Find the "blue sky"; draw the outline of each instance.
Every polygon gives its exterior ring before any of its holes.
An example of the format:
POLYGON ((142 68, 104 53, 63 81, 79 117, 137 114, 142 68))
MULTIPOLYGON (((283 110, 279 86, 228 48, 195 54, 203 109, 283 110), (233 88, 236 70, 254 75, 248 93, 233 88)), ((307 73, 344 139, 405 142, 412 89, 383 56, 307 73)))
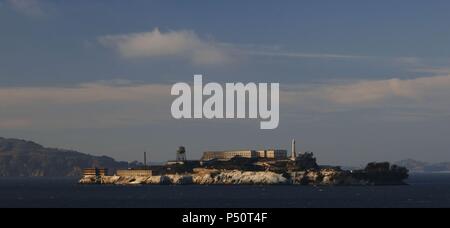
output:
POLYGON ((179 143, 191 149, 193 158, 200 156, 201 151, 208 149, 271 147, 289 148, 290 139, 295 137, 304 150, 315 151, 321 162, 358 165, 370 160, 395 160, 410 158, 432 161, 450 160, 448 136, 450 114, 448 98, 450 63, 450 13, 450 3, 446 1, 285 1, 91 1, 0 0, 0 96, 0 136, 32 139, 53 146, 70 148, 97 154, 104 154, 127 160, 140 159, 140 152, 148 149, 156 161, 170 159, 179 143), (169 110, 171 99, 167 87, 178 81, 192 81, 192 75, 202 73, 208 81, 279 82, 283 88, 281 125, 279 129, 267 132, 258 130, 256 121, 171 121, 169 110))
MULTIPOLYGON (((331 77, 387 77, 398 76, 412 66, 398 66, 389 58, 422 58, 430 65, 438 67, 449 58, 450 48, 446 43, 450 38, 447 22, 449 18, 450 5, 444 1, 433 1, 432 5, 419 1, 373 2, 347 1, 343 2, 325 1, 286 1, 282 4, 272 1, 247 1, 243 3, 210 2, 182 3, 178 1, 132 1, 125 3, 121 1, 42 1, 39 5, 43 15, 29 15, 12 10, 7 3, 2 4, 0 25, 2 29, 1 46, 2 73, 12 76, 1 81, 4 83, 20 84, 27 83, 59 84, 125 77, 133 80, 154 81, 165 81, 162 76, 149 77, 149 67, 155 75, 175 74, 171 77, 184 77, 186 71, 204 71, 206 69, 180 65, 168 72, 159 65, 171 63, 148 62, 144 64, 119 62, 115 56, 103 48, 95 45, 97 37, 106 35, 142 32, 159 28, 163 31, 174 30, 191 30, 205 38, 209 36, 220 42, 244 46, 275 47, 291 52, 370 56, 378 58, 364 61, 352 61, 305 59, 273 59, 261 58, 253 59, 253 65, 246 67, 242 66, 234 71, 249 78, 261 77, 261 72, 254 69, 264 67, 263 71, 271 75, 279 71, 288 72, 277 76, 282 80, 291 81, 327 79, 331 77)), ((207 69, 213 75, 226 74, 218 69, 207 69)), ((263 73, 263 78, 272 77, 263 73)))

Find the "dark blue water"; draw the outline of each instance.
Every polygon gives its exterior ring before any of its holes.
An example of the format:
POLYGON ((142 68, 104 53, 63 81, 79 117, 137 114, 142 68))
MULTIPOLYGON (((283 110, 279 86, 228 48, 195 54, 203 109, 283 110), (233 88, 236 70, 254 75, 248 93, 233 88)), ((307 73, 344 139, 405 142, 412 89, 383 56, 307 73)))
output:
POLYGON ((0 178, 0 207, 151 207, 232 207, 243 208, 247 207, 268 208, 273 207, 277 208, 332 207, 450 207, 450 174, 413 174, 409 181, 409 186, 354 187, 319 187, 297 186, 131 186, 96 186, 78 185, 74 179, 26 178, 0 178))

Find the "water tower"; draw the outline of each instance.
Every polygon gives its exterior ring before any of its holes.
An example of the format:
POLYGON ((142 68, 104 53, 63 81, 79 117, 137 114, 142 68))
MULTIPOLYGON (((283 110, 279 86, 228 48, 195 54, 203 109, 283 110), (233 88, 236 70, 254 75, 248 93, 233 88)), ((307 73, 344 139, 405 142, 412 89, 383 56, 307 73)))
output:
POLYGON ((180 146, 177 151, 177 155, 176 160, 178 162, 182 162, 186 161, 186 148, 184 146, 180 146))

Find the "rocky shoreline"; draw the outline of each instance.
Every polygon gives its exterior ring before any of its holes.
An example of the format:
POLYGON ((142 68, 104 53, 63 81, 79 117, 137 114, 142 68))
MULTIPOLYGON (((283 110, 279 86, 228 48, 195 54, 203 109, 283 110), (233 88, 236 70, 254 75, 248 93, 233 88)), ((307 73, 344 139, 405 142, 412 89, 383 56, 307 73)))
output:
MULTIPOLYGON (((355 178, 350 171, 331 169, 314 170, 301 172, 296 172, 292 173, 288 176, 268 171, 251 171, 229 170, 202 169, 190 174, 179 175, 179 174, 155 176, 99 176, 84 176, 78 183, 83 184, 125 185, 302 185, 325 186, 356 186, 373 185, 370 181, 355 178)), ((403 184, 403 182, 399 182, 394 184, 403 184)))

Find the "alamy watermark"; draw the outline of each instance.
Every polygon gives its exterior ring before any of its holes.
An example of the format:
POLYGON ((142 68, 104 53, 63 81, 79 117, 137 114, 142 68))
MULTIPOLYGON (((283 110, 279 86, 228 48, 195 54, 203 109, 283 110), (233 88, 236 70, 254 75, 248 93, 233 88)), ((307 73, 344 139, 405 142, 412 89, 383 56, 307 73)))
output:
POLYGON ((270 83, 270 98, 269 95, 269 83, 250 83, 246 84, 240 83, 226 83, 224 88, 221 84, 212 82, 203 85, 203 79, 202 75, 194 75, 194 79, 193 92, 190 85, 186 83, 176 83, 171 90, 171 95, 178 96, 172 103, 171 111, 173 118, 178 119, 192 119, 190 118, 200 119, 204 118, 209 119, 236 119, 261 119, 260 129, 276 129, 279 125, 279 83, 270 83), (203 99, 206 95, 206 100, 203 99))

